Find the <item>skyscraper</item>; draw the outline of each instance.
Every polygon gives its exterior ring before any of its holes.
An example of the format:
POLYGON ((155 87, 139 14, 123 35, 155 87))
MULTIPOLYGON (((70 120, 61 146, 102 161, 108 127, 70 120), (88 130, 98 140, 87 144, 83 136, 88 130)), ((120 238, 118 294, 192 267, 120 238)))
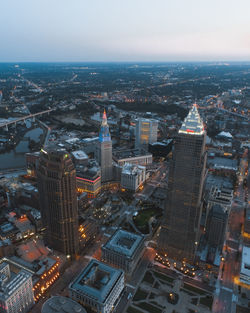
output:
POLYGON ((73 257, 77 254, 79 242, 78 229, 78 211, 77 204, 76 181, 76 172, 72 161, 68 153, 64 150, 50 148, 41 152, 37 173, 41 212, 43 223, 46 228, 46 238, 49 246, 56 250, 73 257))
POLYGON ((136 125, 135 144, 135 148, 143 148, 147 149, 148 148, 148 144, 153 144, 151 143, 157 142, 158 122, 157 120, 140 118, 136 120, 136 125))
POLYGON ((104 110, 99 137, 99 142, 97 148, 97 159, 101 168, 101 181, 104 182, 111 181, 113 177, 112 156, 112 142, 107 121, 107 118, 105 110, 104 110))
POLYGON ((185 119, 179 131, 175 141, 173 152, 173 158, 170 165, 169 176, 168 194, 166 204, 166 211, 165 222, 162 228, 159 239, 159 249, 163 250, 168 253, 169 257, 178 260, 184 259, 188 262, 193 263, 199 239, 199 233, 201 213, 201 199, 204 181, 206 159, 205 146, 205 139, 206 135, 203 123, 199 115, 196 105, 194 105, 185 119))

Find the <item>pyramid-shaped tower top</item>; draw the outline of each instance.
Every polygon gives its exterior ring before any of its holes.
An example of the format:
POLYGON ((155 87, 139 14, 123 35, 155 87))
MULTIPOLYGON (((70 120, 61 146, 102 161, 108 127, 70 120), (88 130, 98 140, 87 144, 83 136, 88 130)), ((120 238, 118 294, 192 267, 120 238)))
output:
POLYGON ((182 133, 196 135, 200 135, 204 134, 204 125, 202 120, 198 112, 197 108, 197 104, 194 104, 184 121, 179 131, 179 133, 182 133))
POLYGON ((105 109, 104 110, 102 120, 102 125, 107 125, 107 117, 105 109))
POLYGON ((111 141, 110 133, 109 131, 109 127, 107 122, 107 118, 105 108, 104 110, 102 120, 101 127, 99 135, 99 140, 100 142, 104 142, 111 141))

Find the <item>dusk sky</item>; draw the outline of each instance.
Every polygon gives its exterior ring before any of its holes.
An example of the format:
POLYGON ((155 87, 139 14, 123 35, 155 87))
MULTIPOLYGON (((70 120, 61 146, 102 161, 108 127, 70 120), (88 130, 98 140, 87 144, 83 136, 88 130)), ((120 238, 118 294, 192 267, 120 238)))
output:
POLYGON ((250 61, 250 0, 91 0, 0 0, 0 62, 45 61, 137 61, 228 61, 233 60, 250 61))

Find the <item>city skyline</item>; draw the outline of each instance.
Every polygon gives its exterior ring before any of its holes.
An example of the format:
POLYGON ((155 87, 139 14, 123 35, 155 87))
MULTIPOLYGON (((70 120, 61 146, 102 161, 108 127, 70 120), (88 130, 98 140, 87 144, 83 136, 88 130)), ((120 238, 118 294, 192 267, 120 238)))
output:
POLYGON ((203 3, 196 0, 189 1, 179 0, 171 3, 161 0, 155 3, 151 0, 143 1, 139 0, 122 2, 111 0, 104 2, 96 0, 88 3, 76 0, 72 3, 56 0, 52 3, 47 0, 43 1, 33 1, 27 0, 20 2, 16 0, 2 3, 0 29, 1 44, 0 61, 5 62, 70 62, 74 61, 79 62, 138 62, 217 61, 250 61, 250 23, 248 15, 250 5, 247 0, 233 1, 222 0, 218 3, 214 0, 207 3, 203 3))

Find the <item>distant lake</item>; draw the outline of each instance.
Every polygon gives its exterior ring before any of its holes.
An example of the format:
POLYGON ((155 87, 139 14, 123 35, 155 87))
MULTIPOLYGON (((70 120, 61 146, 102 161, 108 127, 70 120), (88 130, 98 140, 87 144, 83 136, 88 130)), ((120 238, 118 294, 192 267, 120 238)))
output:
POLYGON ((29 138, 37 142, 39 141, 39 136, 43 133, 43 129, 41 128, 36 128, 26 132, 24 138, 25 139, 20 141, 16 148, 9 152, 4 153, 0 154, 0 170, 3 169, 14 168, 25 167, 26 164, 25 159, 25 153, 29 152, 30 151, 28 146, 29 144, 28 138, 29 138))

